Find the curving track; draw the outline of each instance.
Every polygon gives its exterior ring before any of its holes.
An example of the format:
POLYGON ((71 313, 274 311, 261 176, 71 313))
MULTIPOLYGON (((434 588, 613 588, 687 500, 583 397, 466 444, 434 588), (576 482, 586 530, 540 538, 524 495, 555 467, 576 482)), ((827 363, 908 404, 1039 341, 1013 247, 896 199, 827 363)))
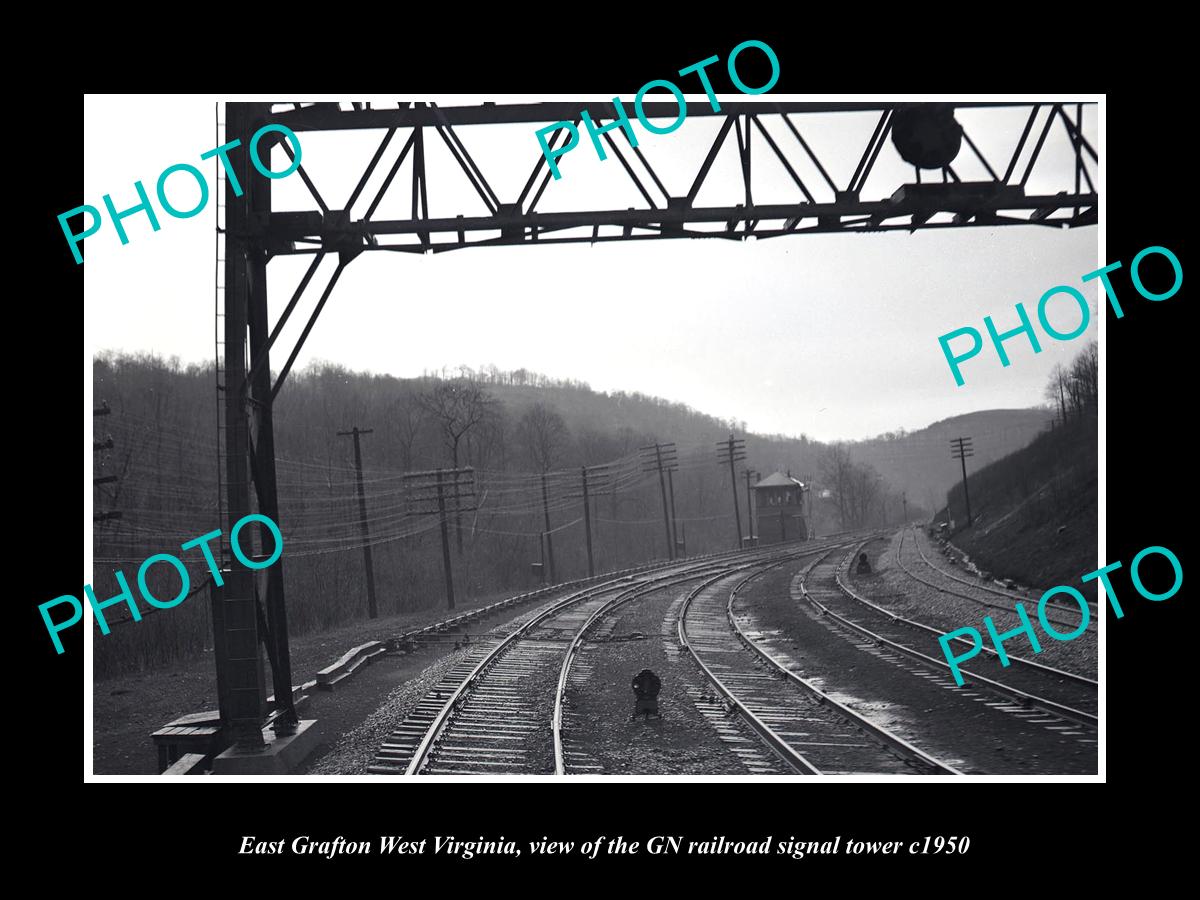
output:
POLYGON ((471 649, 385 741, 368 771, 377 774, 465 775, 470 774, 563 774, 568 758, 562 747, 562 693, 574 654, 588 629, 605 611, 650 592, 719 573, 739 570, 760 560, 780 557, 779 548, 676 564, 653 571, 604 581, 550 602, 471 649))
POLYGON ((963 695, 1056 732, 1064 740, 1095 746, 1097 715, 1096 682, 1025 659, 986 675, 979 670, 991 662, 981 657, 962 665, 967 688, 955 686, 943 661, 925 653, 941 630, 887 611, 855 592, 843 578, 848 563, 867 542, 860 536, 814 544, 794 544, 691 560, 609 578, 552 599, 476 643, 408 715, 381 746, 369 771, 376 774, 479 775, 549 775, 603 771, 603 764, 589 752, 579 711, 572 713, 569 688, 590 678, 594 640, 605 641, 621 605, 682 585, 686 591, 671 607, 662 628, 672 627, 679 654, 690 658, 721 696, 707 706, 692 698, 724 741, 736 741, 750 772, 822 774, 955 775, 961 771, 911 743, 839 701, 757 643, 750 620, 733 612, 739 591, 775 568, 802 558, 814 558, 793 580, 793 597, 816 608, 821 621, 887 662, 914 671, 933 686, 963 691, 963 695), (757 750, 751 732, 766 746, 757 750))
MULTIPOLYGON (((1012 653, 1007 653, 1007 658, 1016 668, 1038 671, 1054 679, 1072 682, 1094 692, 1098 690, 1098 681, 1076 673, 1050 666, 1012 653)), ((898 622, 904 622, 914 628, 939 637, 947 632, 921 622, 900 617, 880 607, 848 588, 839 575, 836 580, 840 588, 849 596, 863 604, 874 608, 898 622)), ((976 602, 982 602, 963 594, 940 587, 916 576, 905 567, 900 557, 904 534, 901 530, 896 553, 896 563, 905 574, 935 589, 976 602)), ((998 653, 984 642, 981 651, 986 657, 998 658, 998 653)), ((1077 627, 1078 623, 1065 622, 1048 615, 1049 619, 1065 626, 1077 627)), ((955 643, 968 648, 973 645, 964 638, 954 638, 955 643)), ((996 606, 1015 615, 1015 607, 996 606)))
MULTIPOLYGON (((932 581, 915 573, 901 558, 907 533, 905 529, 900 529, 895 558, 898 566, 907 576, 936 590, 956 596, 982 606, 1001 610, 1014 615, 1015 602, 1020 601, 1036 603, 1036 599, 1000 589, 977 580, 965 579, 934 564, 921 546, 917 530, 914 525, 911 540, 924 566, 935 574, 936 581, 932 581), (1006 604, 979 598, 978 593, 983 593, 996 597, 1002 597, 1010 601, 1006 604), (947 585, 951 581, 966 587, 976 593, 971 594, 947 585)), ((1057 596, 1048 601, 1046 619, 1073 631, 1079 625, 1079 608, 1076 603, 1060 601, 1057 596), (1055 615, 1056 607, 1070 612, 1067 618, 1055 615)), ((1093 632, 1097 631, 1098 613, 1095 604, 1087 600, 1089 615, 1087 630, 1093 632)))
POLYGON ((738 590, 780 562, 763 565, 753 575, 723 574, 710 578, 688 596, 679 619, 679 639, 709 679, 767 744, 799 774, 862 774, 953 775, 961 773, 849 709, 757 648, 741 629, 731 609, 738 590))
MULTIPOLYGON (((800 594, 825 615, 879 646, 890 648, 937 670, 950 671, 946 661, 919 650, 938 649, 936 639, 943 631, 920 622, 902 617, 873 603, 850 588, 843 576, 862 544, 838 561, 820 559, 800 581, 800 594)), ((994 691, 1016 701, 1028 713, 1032 707, 1053 715, 1043 723, 1054 729, 1075 734, 1073 723, 1087 728, 1089 736, 1098 725, 1098 684, 1094 680, 1010 655, 1013 665, 1000 670, 982 655, 958 665, 968 684, 994 691)), ((959 689, 951 679, 943 678, 944 687, 959 689)))

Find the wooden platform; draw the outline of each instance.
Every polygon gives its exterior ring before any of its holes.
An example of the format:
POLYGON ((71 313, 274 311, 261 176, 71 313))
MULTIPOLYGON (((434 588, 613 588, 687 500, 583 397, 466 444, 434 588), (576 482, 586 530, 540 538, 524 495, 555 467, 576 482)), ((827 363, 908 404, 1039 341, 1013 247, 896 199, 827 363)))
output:
MULTIPOLYGON (((221 726, 218 710, 190 714, 177 718, 151 734, 157 751, 159 774, 165 774, 187 755, 196 754, 202 756, 206 764, 228 747, 230 742, 221 726)), ((293 703, 298 712, 304 707, 309 696, 303 692, 314 683, 304 686, 293 686, 293 703)), ((267 717, 265 725, 270 726, 280 713, 276 710, 267 717)), ((273 694, 267 701, 273 706, 273 694)))
POLYGON ((213 757, 227 745, 228 741, 224 740, 218 712, 208 711, 183 716, 174 720, 153 733, 152 737, 158 753, 158 770, 163 774, 185 755, 197 754, 206 759, 213 757))
POLYGON ((170 777, 206 774, 208 763, 204 755, 196 753, 185 753, 161 774, 166 777, 170 777))

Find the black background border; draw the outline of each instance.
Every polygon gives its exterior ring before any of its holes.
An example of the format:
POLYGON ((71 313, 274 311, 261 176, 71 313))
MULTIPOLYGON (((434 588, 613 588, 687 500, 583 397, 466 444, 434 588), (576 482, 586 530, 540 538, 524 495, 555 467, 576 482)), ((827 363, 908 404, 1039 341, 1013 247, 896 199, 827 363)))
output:
MULTIPOLYGON (((1183 142, 1171 139, 1170 126, 1181 115, 1178 103, 1123 76, 1122 89, 1106 93, 1107 133, 1099 148, 1106 164, 1106 260, 1125 263, 1113 278, 1126 313, 1120 321, 1107 312, 1107 559, 1126 564, 1113 579, 1127 616, 1106 621, 1107 784, 1084 786, 1039 781, 995 787, 940 787, 917 794, 890 785, 638 783, 593 785, 397 784, 384 796, 375 785, 300 786, 263 791, 146 794, 142 785, 83 785, 81 772, 82 628, 71 631, 61 658, 51 648, 35 604, 80 589, 71 535, 76 527, 79 390, 56 337, 13 348, 36 389, 16 393, 11 448, 32 440, 42 461, 26 463, 42 476, 20 486, 20 554, 33 551, 30 566, 15 566, 18 588, 12 600, 28 659, 12 680, 21 722, 10 724, 10 775, 36 786, 31 812, 38 825, 24 843, 32 849, 49 849, 56 835, 98 832, 74 850, 93 862, 121 857, 122 833, 155 848, 144 872, 192 874, 201 859, 212 873, 345 878, 365 866, 401 881, 417 869, 450 875, 548 870, 552 862, 530 856, 453 861, 442 857, 339 858, 238 857, 240 836, 376 839, 380 835, 587 839, 603 834, 643 840, 652 833, 759 840, 767 834, 821 840, 840 834, 871 840, 918 839, 928 835, 972 835, 972 851, 963 857, 710 858, 645 856, 556 861, 577 874, 633 865, 662 874, 682 867, 705 878, 714 865, 731 877, 762 869, 801 876, 851 866, 856 873, 998 874, 1024 857, 1058 858, 1065 876, 1076 860, 1102 864, 1102 842, 1153 829, 1155 812, 1166 810, 1189 762, 1172 722, 1189 696, 1187 637, 1194 625, 1184 590, 1168 601, 1154 604, 1133 595, 1127 564, 1140 549, 1155 544, 1171 548, 1189 571, 1183 523, 1186 446, 1173 438, 1189 393, 1185 379, 1191 336, 1184 288, 1168 301, 1152 303, 1137 296, 1128 279, 1128 263, 1144 246, 1167 246, 1187 268, 1183 229, 1184 197, 1159 184, 1185 167, 1183 142)), ((457 42, 452 54, 445 41, 428 43, 425 57, 406 51, 348 77, 338 67, 301 70, 298 83, 325 92, 415 84, 420 91, 470 91, 482 81, 490 91, 556 94, 597 90, 630 99, 642 82, 730 48, 748 36, 767 41, 780 57, 782 75, 772 93, 824 91, 1032 91, 1063 83, 1053 71, 927 78, 812 61, 811 37, 752 26, 723 28, 711 38, 643 39, 571 55, 536 44, 529 53, 457 42)), ((54 216, 82 202, 82 93, 41 100, 54 136, 28 158, 27 207, 41 265, 12 297, 36 318, 39 309, 71 309, 82 300, 82 267, 74 264, 54 216)), ((231 91, 233 79, 191 72, 172 91, 231 91)), ((1110 74, 1072 81, 1112 88, 1110 74)), ((143 871, 134 855, 122 871, 132 879, 143 871)), ((764 81, 747 65, 743 78, 752 84, 764 81)), ((132 90, 128 81, 95 90, 132 90)), ((717 92, 732 89, 714 77, 717 92)))

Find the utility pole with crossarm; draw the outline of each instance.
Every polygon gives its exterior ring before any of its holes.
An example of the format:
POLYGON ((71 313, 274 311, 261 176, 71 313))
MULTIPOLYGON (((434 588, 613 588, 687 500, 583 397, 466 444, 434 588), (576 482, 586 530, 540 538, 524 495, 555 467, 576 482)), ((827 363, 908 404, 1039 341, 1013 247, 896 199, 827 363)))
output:
POLYGON ((950 441, 952 448, 952 457, 960 460, 961 466, 968 527, 972 525, 972 518, 970 509, 967 476, 965 468, 965 459, 973 454, 970 437, 958 437, 950 441))

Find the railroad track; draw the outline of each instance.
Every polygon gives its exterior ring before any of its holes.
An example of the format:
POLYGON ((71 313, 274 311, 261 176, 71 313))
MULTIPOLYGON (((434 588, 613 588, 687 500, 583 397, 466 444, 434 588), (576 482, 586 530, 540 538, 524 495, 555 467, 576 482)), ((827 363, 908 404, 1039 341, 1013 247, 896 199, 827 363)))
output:
MULTIPOLYGON (((941 636, 943 631, 920 622, 899 616, 873 603, 850 588, 841 575, 865 543, 865 540, 839 560, 829 561, 829 553, 813 563, 798 579, 798 594, 813 605, 818 611, 854 634, 866 637, 874 647, 891 649, 935 672, 950 671, 945 660, 920 651, 917 647, 937 647, 930 635, 941 636)), ((983 656, 961 663, 959 667, 965 682, 1003 695, 1006 701, 1017 701, 1012 710, 1026 717, 1049 714, 1051 718, 1030 719, 1051 729, 1092 742, 1091 735, 1098 726, 1098 684, 1094 680, 1028 660, 1008 655, 1013 665, 1006 668, 1003 680, 983 675, 979 670, 983 656), (1089 732, 1078 732, 1079 725, 1089 732)), ((941 677, 933 682, 950 689, 961 690, 951 678, 941 677)), ((967 647, 971 642, 957 639, 967 647)), ((995 655, 995 651, 985 647, 985 651, 995 655)))
MULTIPOLYGON (((599 769, 587 748, 567 739, 566 714, 566 699, 574 678, 578 687, 585 683, 590 672, 590 665, 579 662, 580 651, 589 635, 611 623, 610 616, 623 604, 653 591, 661 590, 659 585, 648 590, 633 592, 611 599, 593 611, 577 633, 563 660, 556 692, 553 725, 556 754, 556 774, 595 771, 599 769)), ((761 556, 722 571, 711 577, 719 577, 754 567, 761 567, 767 559, 773 560, 769 565, 778 565, 797 556, 809 555, 820 550, 819 546, 780 554, 777 549, 764 551, 770 556, 761 556)), ((753 759, 742 759, 754 771, 777 773, 779 769, 767 761, 759 768, 760 751, 741 748, 740 754, 753 759)), ((718 731, 723 731, 722 740, 729 740, 737 729, 727 723, 717 724, 718 731)), ((683 577, 676 581, 675 585, 706 577, 706 573, 701 572, 689 577, 683 577)), ((713 712, 704 699, 693 698, 699 708, 704 707, 713 712)), ((673 617, 669 612, 664 621, 664 629, 673 617)), ((738 742, 748 740, 737 736, 738 742)))
POLYGON ((551 602, 475 645, 429 692, 384 743, 368 771, 374 774, 438 775, 497 774, 563 774, 567 769, 567 756, 562 747, 562 693, 572 661, 584 635, 605 611, 654 591, 718 573, 741 569, 767 555, 780 556, 778 548, 693 561, 596 583, 551 602))
MULTIPOLYGON (((986 607, 1002 610, 1015 616, 1015 600, 1036 603, 1036 599, 1000 589, 977 581, 970 581, 935 565, 928 557, 921 546, 914 527, 912 541, 923 563, 940 576, 971 588, 1013 601, 1006 605, 983 599, 926 579, 912 571, 902 560, 902 551, 906 535, 906 529, 900 530, 895 556, 898 567, 909 577, 943 593, 947 593, 986 607)), ((1057 606, 1070 610, 1078 610, 1077 603, 1060 601, 1056 596, 1049 601, 1045 617, 1050 621, 1073 630, 1078 627, 1079 620, 1054 616, 1053 608, 1057 606)), ((1097 632, 1098 612, 1094 603, 1087 601, 1089 616, 1087 629, 1093 633, 1097 632)))
MULTIPOLYGON (((1006 653, 1009 662, 1023 668, 1041 672, 1050 677, 1077 683, 1093 691, 1098 691, 1098 683, 1093 679, 1010 653, 1006 653)), ((858 594, 850 590, 838 574, 837 580, 842 589, 849 592, 849 596, 865 605, 876 609, 885 615, 899 622, 903 622, 915 629, 940 637, 945 631, 921 622, 901 617, 875 604, 858 594)), ((897 562, 904 571, 916 580, 942 591, 971 600, 975 599, 950 590, 940 588, 912 574, 905 569, 899 555, 901 544, 897 545, 897 562)), ((999 657, 995 650, 983 643, 981 650, 985 656, 999 657)), ((963 638, 953 638, 954 643, 968 648, 973 646, 971 642, 963 638)), ((861 547, 855 550, 856 554, 861 547)), ((901 531, 901 543, 903 538, 901 531)))
POLYGON ((790 670, 755 645, 742 630, 731 610, 739 590, 783 561, 771 561, 759 565, 753 574, 720 573, 708 578, 687 596, 679 617, 679 640, 707 677, 765 743, 798 774, 824 774, 956 775, 961 773, 851 710, 790 670))

